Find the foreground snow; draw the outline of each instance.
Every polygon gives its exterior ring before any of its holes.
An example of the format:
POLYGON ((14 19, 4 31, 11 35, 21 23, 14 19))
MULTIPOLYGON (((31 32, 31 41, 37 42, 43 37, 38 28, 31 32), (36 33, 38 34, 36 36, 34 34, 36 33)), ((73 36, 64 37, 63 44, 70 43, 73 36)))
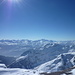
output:
MULTIPOLYGON (((6 68, 6 66, 2 64, 0 64, 0 75, 39 75, 39 73, 46 73, 44 72, 48 73, 57 72, 65 70, 70 68, 74 66, 75 63, 73 62, 74 60, 75 52, 71 52, 71 54, 69 51, 68 53, 64 53, 57 56, 58 57, 54 59, 45 63, 38 66, 33 69, 27 69, 13 68, 6 68)), ((17 59, 17 61, 21 61, 21 59, 25 60, 23 59, 27 57, 25 56, 20 57, 22 58, 17 59)), ((74 69, 73 74, 75 71, 74 69)), ((16 66, 15 64, 14 66, 16 66)), ((74 75, 75 75, 75 74, 74 73, 74 75)))
MULTIPOLYGON (((3 64, 0 64, 0 75, 40 75, 40 73, 47 73, 58 72, 63 71, 72 67, 73 67, 75 63, 73 62, 75 57, 75 52, 67 52, 69 53, 64 53, 57 56, 58 57, 54 59, 45 63, 38 66, 33 69, 27 69, 13 68, 5 68, 7 67, 3 64)), ((71 69, 71 71, 70 72, 74 75, 75 75, 75 69, 71 69)), ((17 61, 22 59, 27 57, 22 56, 24 57, 22 57, 18 59, 17 60, 17 61)), ((63 74, 61 75, 66 75, 64 74, 63 74)), ((65 71, 65 73, 66 73, 66 72, 65 71)))
POLYGON ((66 72, 63 74, 60 75, 66 75, 67 72, 67 75, 75 75, 75 68, 73 69, 71 69, 71 71, 66 72))
POLYGON ((36 70, 25 69, 15 68, 6 68, 5 64, 0 64, 0 75, 39 75, 38 71, 36 70))
POLYGON ((75 75, 75 69, 74 69, 71 71, 73 75, 75 75))
POLYGON ((0 64, 0 68, 6 68, 6 65, 4 64, 0 64))
POLYGON ((37 71, 33 70, 29 70, 16 68, 17 69, 13 68, 14 69, 6 68, 0 68, 0 75, 39 75, 37 71))

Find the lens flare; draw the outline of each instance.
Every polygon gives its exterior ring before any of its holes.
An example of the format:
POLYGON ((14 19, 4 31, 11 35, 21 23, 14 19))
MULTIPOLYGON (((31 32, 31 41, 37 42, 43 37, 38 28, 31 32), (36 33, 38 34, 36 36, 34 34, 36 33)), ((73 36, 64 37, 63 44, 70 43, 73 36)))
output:
POLYGON ((26 6, 27 5, 27 1, 29 0, 0 0, 0 5, 4 4, 5 5, 10 5, 15 6, 13 5, 22 6, 26 6))
POLYGON ((0 4, 1 2, 1 4, 5 2, 12 3, 18 3, 22 1, 23 0, 1 0, 0 4))
POLYGON ((11 2, 14 3, 12 2, 17 3, 21 1, 22 0, 8 0, 8 2, 11 2))

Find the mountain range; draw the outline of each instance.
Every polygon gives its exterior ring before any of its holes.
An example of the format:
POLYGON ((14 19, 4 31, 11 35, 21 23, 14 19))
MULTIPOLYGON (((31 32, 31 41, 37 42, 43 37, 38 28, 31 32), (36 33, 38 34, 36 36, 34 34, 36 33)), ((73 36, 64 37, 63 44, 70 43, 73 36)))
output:
MULTIPOLYGON (((75 43, 74 39, 73 41, 58 41, 48 40, 42 39, 40 40, 34 40, 36 41, 28 40, 0 40, 0 64, 5 64, 7 68, 6 71, 9 68, 13 68, 11 69, 16 68, 14 69, 20 68, 22 71, 22 69, 24 70, 28 70, 30 72, 29 70, 31 70, 31 72, 36 72, 35 74, 40 75, 38 74, 45 73, 50 73, 62 71, 68 69, 72 67, 74 67, 75 63, 75 43)), ((34 73, 32 74, 33 75, 34 75, 34 73)))

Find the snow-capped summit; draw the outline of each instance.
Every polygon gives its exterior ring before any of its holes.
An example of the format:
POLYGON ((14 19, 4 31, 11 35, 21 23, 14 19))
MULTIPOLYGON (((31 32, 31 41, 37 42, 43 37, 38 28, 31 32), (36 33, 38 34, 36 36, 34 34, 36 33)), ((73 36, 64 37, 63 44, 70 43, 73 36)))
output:
POLYGON ((65 54, 61 54, 57 56, 58 57, 54 59, 43 64, 37 67, 36 70, 37 68, 40 73, 47 72, 47 73, 56 72, 62 71, 70 68, 74 66, 73 62, 75 61, 72 60, 75 54, 75 53, 73 54, 67 53, 63 53, 65 54))
MULTIPOLYGON (((34 73, 32 74, 35 75, 35 72, 38 72, 36 74, 38 75, 40 73, 44 73, 44 72, 48 73, 61 71, 72 67, 75 65, 75 41, 55 41, 42 39, 40 40, 34 40, 36 41, 28 40, 0 40, 0 54, 2 55, 15 56, 17 57, 12 58, 14 57, 0 56, 0 62, 1 64, 5 64, 8 67, 7 69, 3 69, 3 71, 6 70, 5 75, 9 70, 9 74, 11 72, 14 70, 16 73, 12 73, 15 74, 17 74, 17 71, 19 72, 18 73, 20 73, 19 71, 21 70, 21 72, 23 68, 24 71, 23 71, 24 73, 23 74, 27 72, 24 72, 27 69, 31 69, 34 71, 30 71, 34 73), (17 70, 16 71, 14 69, 10 69, 12 70, 10 71, 8 68, 15 68, 17 70), (22 68, 19 70, 18 71, 16 68, 22 68), (35 69, 35 71, 33 70, 35 69)), ((26 73, 30 74, 28 72, 26 73)), ((0 71, 2 72, 1 69, 0 71)), ((31 72, 28 70, 26 71, 28 71, 31 72)))
MULTIPOLYGON (((31 69, 34 68, 42 64, 43 64, 56 58, 59 54, 61 54, 61 53, 66 53, 69 52, 70 49, 72 48, 68 45, 65 46, 65 45, 62 45, 62 44, 57 44, 57 43, 50 44, 49 43, 44 46, 42 50, 39 49, 38 51, 37 49, 30 49, 30 50, 25 51, 23 54, 21 54, 21 56, 19 58, 16 59, 19 59, 18 61, 17 60, 10 65, 8 66, 14 68, 15 67, 16 68, 17 67, 17 68, 27 68, 27 69, 31 69), (25 57, 23 58, 23 57, 25 57), (20 58, 20 59, 19 58, 20 58)), ((62 59, 62 62, 65 61, 65 62, 68 61, 68 63, 70 63, 70 61, 65 58, 64 57, 63 55, 60 56, 65 59, 64 60, 62 59)), ((71 52, 71 51, 70 52, 71 52)), ((71 55, 70 55, 71 56, 71 55)), ((64 68, 65 69, 65 68, 64 68)))
MULTIPOLYGON (((60 41, 48 40, 44 39, 38 40, 33 40, 35 41, 24 39, 26 40, 23 39, 21 40, 0 40, 0 55, 9 56, 14 56, 18 57, 19 56, 24 52, 31 49, 40 50, 44 50, 44 48, 48 49, 49 48, 56 47, 56 46, 60 47, 63 46, 63 48, 61 49, 65 50, 65 49, 68 50, 72 50, 72 52, 75 48, 75 41, 60 41), (59 45, 60 46, 58 46, 58 45, 59 45)), ((62 51, 63 50, 61 50, 61 51, 62 51)))

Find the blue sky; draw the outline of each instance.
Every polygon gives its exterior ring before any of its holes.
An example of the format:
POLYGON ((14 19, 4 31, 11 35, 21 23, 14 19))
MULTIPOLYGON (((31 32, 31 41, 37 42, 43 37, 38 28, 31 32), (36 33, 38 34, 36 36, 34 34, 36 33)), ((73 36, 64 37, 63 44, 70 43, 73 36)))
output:
POLYGON ((1 4, 2 0, 0 0, 0 39, 29 39, 34 40, 39 39, 43 39, 60 40, 75 40, 75 0, 22 0, 22 1, 18 3, 16 2, 11 2, 13 3, 8 2, 8 0, 2 3, 1 4))

